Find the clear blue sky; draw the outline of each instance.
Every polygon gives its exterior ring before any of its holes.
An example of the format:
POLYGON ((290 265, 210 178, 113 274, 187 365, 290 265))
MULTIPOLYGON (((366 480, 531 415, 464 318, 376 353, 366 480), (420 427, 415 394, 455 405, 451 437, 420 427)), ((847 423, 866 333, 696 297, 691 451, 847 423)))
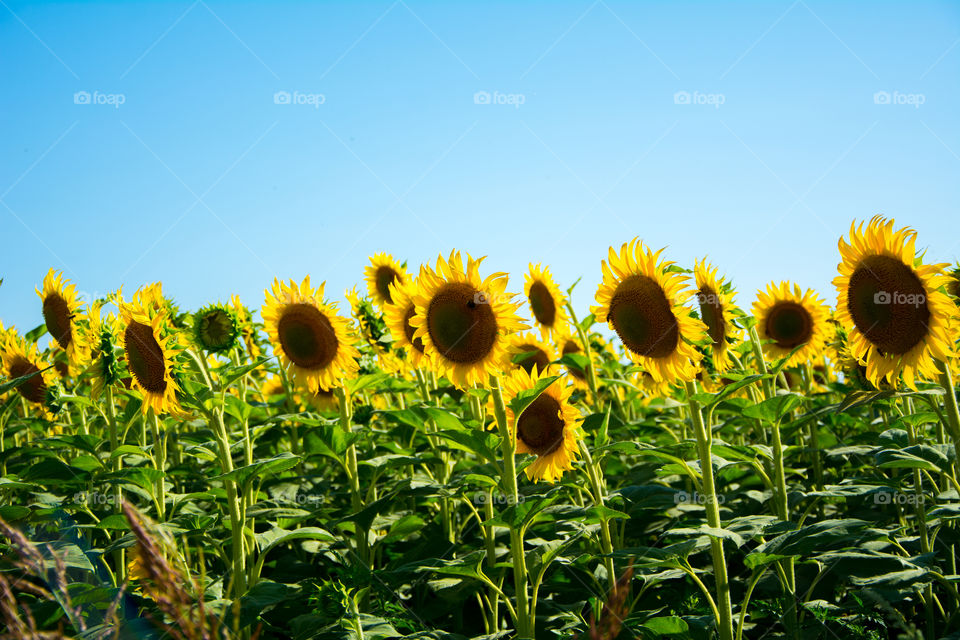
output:
POLYGON ((684 265, 707 253, 736 283, 745 308, 766 281, 788 279, 816 288, 832 303, 838 239, 853 219, 884 213, 916 228, 931 256, 946 262, 960 255, 960 3, 776 2, 738 3, 505 2, 245 3, 22 2, 0 0, 0 278, 0 319, 25 331, 42 321, 35 289, 49 267, 60 268, 88 295, 102 295, 124 283, 126 293, 158 278, 185 309, 237 293, 257 309, 273 276, 327 280, 331 298, 361 279, 367 256, 382 249, 416 266, 454 247, 487 257, 486 269, 511 272, 511 291, 521 291, 527 262, 547 262, 564 285, 583 275, 575 301, 582 311, 592 301, 606 249, 638 236, 684 265), (280 90, 304 104, 276 104, 280 90), (494 104, 475 103, 482 90, 494 104))

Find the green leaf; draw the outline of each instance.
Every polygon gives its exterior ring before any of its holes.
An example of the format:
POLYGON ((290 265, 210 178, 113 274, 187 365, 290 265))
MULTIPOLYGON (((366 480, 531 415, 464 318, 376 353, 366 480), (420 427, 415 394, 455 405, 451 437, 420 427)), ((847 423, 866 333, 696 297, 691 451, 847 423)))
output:
POLYGON ((815 551, 821 552, 825 551, 857 547, 869 540, 886 539, 886 532, 869 528, 870 523, 856 519, 830 519, 806 526, 779 536, 758 546, 755 551, 746 557, 747 566, 756 566, 756 557, 752 563, 751 557, 776 556, 782 557, 791 556, 806 556, 815 551))
POLYGON ((282 472, 294 467, 300 462, 301 457, 288 452, 284 452, 272 458, 255 462, 253 464, 240 467, 228 473, 215 477, 215 479, 232 480, 241 485, 245 485, 256 477, 261 477, 282 472))
POLYGON ((763 401, 755 405, 743 408, 743 414, 748 417, 761 420, 765 422, 773 424, 779 422, 783 417, 801 404, 804 397, 794 393, 785 393, 763 401))
POLYGON ((261 554, 265 554, 278 546, 294 540, 308 539, 329 542, 337 540, 330 532, 318 527, 306 527, 294 530, 286 530, 279 527, 275 527, 265 532, 255 534, 255 538, 261 554))
POLYGON ((1 384, 0 385, 0 396, 11 390, 15 389, 37 375, 52 368, 52 366, 45 369, 36 371, 17 378, 11 379, 1 384))
POLYGON ((562 376, 549 376, 539 379, 532 388, 521 391, 510 401, 509 406, 518 420, 526 408, 531 404, 555 381, 562 376))
POLYGON ((239 366, 229 365, 220 370, 219 375, 221 384, 223 388, 228 387, 247 374, 257 369, 262 366, 273 358, 273 356, 263 356, 253 363, 239 366))
POLYGON ((641 624, 642 627, 654 633, 658 636, 664 636, 682 634, 686 634, 689 630, 689 626, 687 622, 678 616, 662 616, 648 619, 641 624))

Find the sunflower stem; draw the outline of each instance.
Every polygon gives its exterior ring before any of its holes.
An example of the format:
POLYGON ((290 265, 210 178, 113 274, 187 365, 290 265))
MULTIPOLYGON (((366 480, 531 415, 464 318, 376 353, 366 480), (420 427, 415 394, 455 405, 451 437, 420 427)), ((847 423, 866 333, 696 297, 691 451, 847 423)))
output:
MULTIPOLYGON (((691 421, 697 442, 700 460, 703 493, 708 524, 711 528, 718 529, 722 528, 713 472, 711 446, 711 436, 704 423, 700 405, 694 398, 697 392, 695 381, 686 381, 686 388, 691 421)), ((718 630, 721 640, 733 640, 733 629, 730 590, 722 539, 712 536, 710 540, 717 594, 718 617, 717 622, 718 630)))
POLYGON ((941 371, 940 374, 940 384, 945 389, 946 420, 944 425, 949 433, 954 444, 955 449, 957 453, 957 460, 960 461, 960 411, 956 396, 954 383, 949 363, 945 362, 940 362, 941 371))
POLYGON ((609 526, 609 519, 602 513, 605 501, 602 480, 602 472, 599 468, 599 463, 595 463, 585 441, 580 440, 580 449, 584 459, 584 465, 591 488, 592 496, 594 503, 601 508, 600 523, 600 534, 601 549, 604 555, 604 563, 609 583, 614 584, 617 578, 614 562, 612 555, 614 551, 609 526))
MULTIPOLYGON (((350 484, 352 508, 355 514, 363 509, 363 494, 360 486, 356 447, 351 441, 346 451, 346 462, 345 466, 350 484)), ((345 389, 338 386, 335 391, 338 399, 340 416, 340 426, 346 436, 351 435, 352 408, 348 400, 345 389)), ((360 525, 355 522, 355 539, 358 557, 364 566, 368 567, 367 535, 360 525)))
MULTIPOLYGON (((501 438, 501 447, 504 460, 504 471, 502 477, 502 489, 513 505, 519 504, 519 496, 515 458, 516 445, 506 415, 506 410, 499 378, 491 374, 490 382, 495 414, 501 438)), ((517 621, 517 639, 533 638, 533 631, 529 617, 528 583, 524 549, 523 527, 510 526, 510 547, 513 563, 517 621)))
POLYGON ((599 407, 598 384, 588 337, 580 323, 570 300, 568 299, 565 305, 570 316, 571 321, 576 329, 583 353, 587 360, 587 364, 586 371, 588 384, 595 407, 599 407))
MULTIPOLYGON (((106 416, 108 425, 111 448, 111 452, 117 451, 119 444, 113 389, 112 385, 106 384, 106 416)), ((125 549, 119 548, 113 554, 116 567, 115 576, 117 586, 123 583, 126 577, 125 549)), ((123 499, 121 483, 117 483, 114 488, 114 511, 118 514, 122 513, 122 503, 123 499)), ((123 456, 117 456, 111 462, 111 466, 114 472, 121 471, 123 456)), ((0 444, 0 451, 2 451, 2 444, 0 444)))

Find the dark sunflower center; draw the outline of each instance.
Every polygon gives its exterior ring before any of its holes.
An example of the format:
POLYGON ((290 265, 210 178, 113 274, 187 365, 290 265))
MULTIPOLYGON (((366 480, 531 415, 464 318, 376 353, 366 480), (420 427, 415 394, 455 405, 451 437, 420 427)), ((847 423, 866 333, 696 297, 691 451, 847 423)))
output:
POLYGON ((556 315, 556 303, 547 286, 540 281, 536 281, 531 285, 529 293, 529 299, 532 311, 537 321, 541 324, 548 327, 552 327, 554 323, 556 315))
POLYGON ((68 304, 64 298, 55 292, 43 298, 42 311, 46 327, 51 336, 64 348, 68 347, 72 340, 71 315, 68 304))
POLYGON ((389 266, 381 266, 377 268, 375 277, 377 289, 383 299, 392 304, 392 299, 389 288, 390 284, 395 282, 400 283, 400 277, 398 273, 389 266))
MULTIPOLYGON (((46 388, 42 376, 36 375, 20 385, 17 389, 21 395, 29 401, 36 403, 41 403, 45 400, 46 388)), ((22 357, 17 357, 13 362, 10 368, 9 374, 11 379, 15 379, 24 376, 38 372, 39 368, 31 362, 22 357)))
POLYGON ((857 328, 883 353, 894 354, 904 354, 924 339, 928 333, 930 316, 925 289, 913 269, 894 258, 886 256, 871 256, 863 260, 851 276, 847 293, 848 309, 857 328))
POLYGON ((337 354, 338 342, 335 332, 329 320, 315 306, 299 303, 288 305, 283 311, 278 324, 278 331, 280 342, 285 354, 295 365, 307 369, 320 369, 330 364, 337 354))
POLYGON ((417 338, 414 337, 415 329, 410 322, 411 318, 415 315, 415 308, 412 304, 404 316, 404 332, 407 339, 420 354, 424 353, 424 346, 421 338, 417 337, 417 338))
POLYGON ((635 275, 627 278, 618 285, 611 300, 608 319, 627 348, 633 353, 647 357, 662 358, 669 356, 674 352, 679 340, 679 327, 668 300, 660 286, 648 276, 635 275))
POLYGON ((725 323, 723 315, 723 309, 720 303, 719 295, 710 287, 704 287, 698 291, 697 295, 702 318, 708 329, 708 333, 715 347, 724 343, 725 339, 725 323))
POLYGON ((221 349, 229 346, 235 338, 233 319, 224 309, 215 309, 201 317, 199 323, 199 334, 204 347, 211 349, 221 349))
POLYGON ((564 423, 560 414, 560 403, 550 395, 543 393, 523 411, 517 424, 517 435, 535 455, 543 456, 551 453, 561 446, 563 439, 564 423))
POLYGON ((477 363, 489 355, 495 343, 498 329, 495 315, 490 304, 483 302, 485 297, 472 286, 465 283, 449 283, 439 290, 430 302, 427 312, 427 326, 432 342, 441 355, 457 363, 477 363))
POLYGON ((160 394, 166 392, 167 382, 165 376, 165 366, 163 350, 155 338, 151 327, 132 320, 125 330, 125 340, 126 352, 129 368, 139 384, 148 392, 160 394))
POLYGON ((535 344, 523 344, 518 347, 518 354, 523 357, 516 363, 528 373, 532 372, 533 367, 536 366, 539 373, 544 372, 550 363, 550 359, 547 353, 535 344))
POLYGON ((792 349, 808 342, 813 332, 813 322, 810 313, 800 304, 793 302, 786 301, 776 303, 770 311, 766 319, 765 332, 781 349, 792 349))
MULTIPOLYGON (((566 355, 572 353, 576 354, 582 352, 580 347, 574 340, 566 340, 561 351, 561 355, 566 355)), ((585 373, 577 368, 568 368, 568 373, 580 380, 585 380, 586 378, 585 373)))

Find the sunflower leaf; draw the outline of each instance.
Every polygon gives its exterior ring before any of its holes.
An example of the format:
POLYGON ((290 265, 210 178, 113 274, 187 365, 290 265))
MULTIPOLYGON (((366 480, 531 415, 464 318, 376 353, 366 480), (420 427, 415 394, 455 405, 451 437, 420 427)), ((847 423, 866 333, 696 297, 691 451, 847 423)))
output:
POLYGON ((524 390, 518 393, 509 403, 510 408, 513 412, 516 419, 519 419, 524 410, 530 406, 551 384, 562 376, 549 376, 538 380, 533 387, 524 390))

